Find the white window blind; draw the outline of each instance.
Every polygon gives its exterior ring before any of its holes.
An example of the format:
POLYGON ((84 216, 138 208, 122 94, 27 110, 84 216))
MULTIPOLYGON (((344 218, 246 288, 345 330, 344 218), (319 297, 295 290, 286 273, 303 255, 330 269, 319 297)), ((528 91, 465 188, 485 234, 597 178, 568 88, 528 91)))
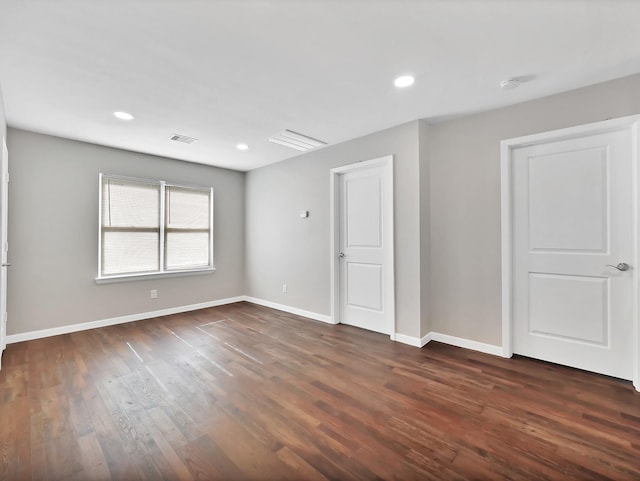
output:
POLYGON ((166 226, 165 230, 166 240, 165 266, 167 270, 175 269, 196 268, 207 267, 210 263, 210 224, 211 220, 210 203, 210 191, 191 189, 177 186, 166 186, 166 226))
POLYGON ((213 268, 213 227, 212 223, 213 189, 171 185, 161 181, 124 178, 101 174, 99 273, 99 278, 120 277, 179 271, 199 270, 213 268))

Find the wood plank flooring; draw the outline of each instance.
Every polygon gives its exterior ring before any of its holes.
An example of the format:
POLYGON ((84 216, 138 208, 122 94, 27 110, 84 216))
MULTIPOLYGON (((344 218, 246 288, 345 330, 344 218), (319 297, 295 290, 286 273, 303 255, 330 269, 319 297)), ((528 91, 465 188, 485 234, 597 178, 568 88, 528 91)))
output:
POLYGON ((524 358, 504 359, 435 343, 420 349, 392 342, 385 336, 345 326, 327 325, 244 302, 220 307, 10 345, 5 352, 0 377, 0 479, 5 480, 371 480, 640 480, 640 397, 630 383, 524 358))

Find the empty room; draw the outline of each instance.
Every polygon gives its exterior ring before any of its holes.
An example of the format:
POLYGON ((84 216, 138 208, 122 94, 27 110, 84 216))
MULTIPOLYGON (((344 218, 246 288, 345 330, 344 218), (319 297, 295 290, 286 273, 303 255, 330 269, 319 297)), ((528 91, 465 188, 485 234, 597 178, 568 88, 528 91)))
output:
POLYGON ((0 0, 0 480, 595 480, 640 480, 640 2, 629 0, 56 0, 0 0))

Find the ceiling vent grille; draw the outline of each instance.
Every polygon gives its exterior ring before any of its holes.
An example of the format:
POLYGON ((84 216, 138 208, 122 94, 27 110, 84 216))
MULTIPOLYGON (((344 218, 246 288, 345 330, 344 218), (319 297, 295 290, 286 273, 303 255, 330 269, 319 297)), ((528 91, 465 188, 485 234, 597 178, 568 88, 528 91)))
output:
POLYGON ((285 130, 268 139, 271 142, 301 151, 307 151, 327 144, 327 143, 290 130, 285 130))
POLYGON ((170 140, 175 141, 186 143, 186 144, 190 144, 194 142, 199 139, 189 137, 184 135, 177 134, 173 134, 170 138, 170 140))

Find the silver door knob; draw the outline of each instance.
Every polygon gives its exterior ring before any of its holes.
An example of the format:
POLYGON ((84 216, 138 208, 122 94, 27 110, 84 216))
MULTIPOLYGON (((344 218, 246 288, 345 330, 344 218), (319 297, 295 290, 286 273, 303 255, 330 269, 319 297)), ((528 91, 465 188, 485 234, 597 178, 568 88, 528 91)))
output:
POLYGON ((618 264, 614 266, 615 265, 607 265, 608 267, 612 267, 617 269, 620 271, 626 271, 628 270, 630 266, 626 263, 622 262, 618 264))
POLYGON ((346 255, 342 252, 340 252, 339 255, 340 258, 344 258, 345 256, 346 255))

